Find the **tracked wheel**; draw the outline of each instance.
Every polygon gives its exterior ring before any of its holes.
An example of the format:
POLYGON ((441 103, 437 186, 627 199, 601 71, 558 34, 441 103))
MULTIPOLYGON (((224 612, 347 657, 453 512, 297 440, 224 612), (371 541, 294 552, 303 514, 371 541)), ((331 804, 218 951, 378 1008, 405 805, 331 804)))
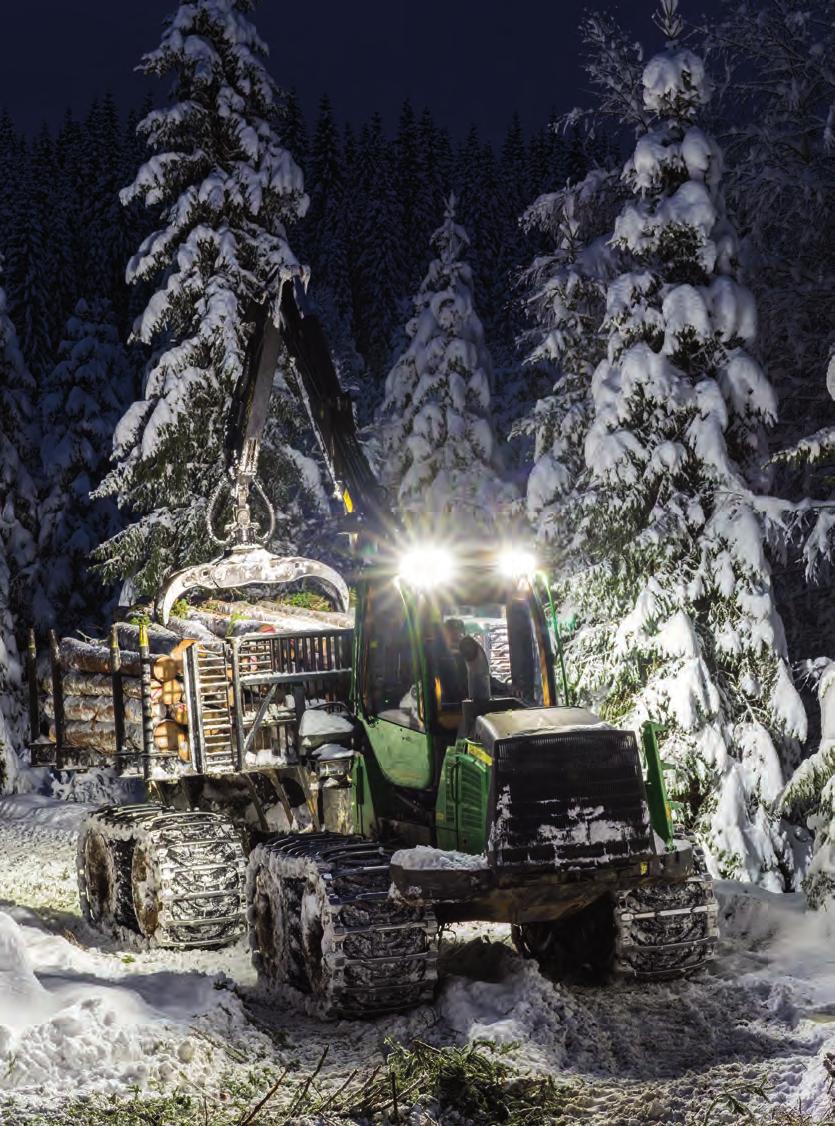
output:
POLYGON ((516 951, 526 958, 534 958, 547 976, 555 980, 576 979, 595 981, 605 977, 611 970, 615 951, 615 932, 613 904, 610 895, 604 895, 576 913, 556 921, 512 925, 511 934, 516 951))
POLYGON ((688 976, 705 966, 714 956, 718 939, 718 907, 710 878, 705 875, 696 875, 685 881, 659 881, 646 884, 618 894, 615 907, 615 921, 617 930, 615 968, 621 975, 638 980, 666 980, 688 976))
POLYGON ((78 880, 82 911, 89 924, 132 945, 177 948, 222 946, 236 939, 245 928, 244 896, 245 854, 238 832, 228 819, 202 811, 172 811, 157 805, 106 806, 92 813, 83 824, 78 843, 78 880))
POLYGON ((249 933, 260 989, 271 994, 288 985, 309 996, 319 1016, 359 1018, 400 1011, 432 999, 437 978, 437 923, 432 911, 395 902, 389 896, 389 851, 362 838, 322 833, 295 834, 256 848, 250 858, 247 879, 249 933))

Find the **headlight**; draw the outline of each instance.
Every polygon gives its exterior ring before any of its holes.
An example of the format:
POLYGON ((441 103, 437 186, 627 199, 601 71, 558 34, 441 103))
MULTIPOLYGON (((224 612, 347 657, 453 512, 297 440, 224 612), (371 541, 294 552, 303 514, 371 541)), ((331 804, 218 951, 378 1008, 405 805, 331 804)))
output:
POLYGON ((414 588, 427 589, 450 582, 456 572, 455 561, 452 552, 445 548, 436 546, 412 548, 401 557, 398 574, 400 578, 414 588))
POLYGON ((521 578, 530 577, 537 571, 537 561, 532 552, 522 549, 508 548, 501 553, 498 560, 498 568, 501 574, 509 578, 521 578))

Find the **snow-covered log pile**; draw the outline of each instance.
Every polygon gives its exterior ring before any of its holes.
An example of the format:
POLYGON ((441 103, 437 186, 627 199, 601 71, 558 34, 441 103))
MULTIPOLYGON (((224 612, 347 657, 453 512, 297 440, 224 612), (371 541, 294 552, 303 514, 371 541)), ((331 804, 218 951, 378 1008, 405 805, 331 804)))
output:
MULTIPOLYGON (((113 687, 114 652, 107 643, 64 638, 58 649, 59 682, 54 669, 41 682, 44 698, 44 710, 49 723, 49 737, 65 748, 115 755, 119 752, 117 728, 118 719, 113 687), (57 724, 55 689, 60 685, 60 716, 57 724)), ((150 708, 155 749, 160 752, 176 753, 184 760, 188 759, 188 715, 184 700, 183 655, 191 641, 182 639, 172 632, 154 630, 151 636, 151 655, 150 708)), ((141 752, 143 748, 143 708, 141 684, 141 662, 138 647, 138 627, 124 624, 114 628, 118 646, 118 674, 121 685, 124 735, 123 753, 141 752), (123 648, 133 642, 135 647, 123 648)))
MULTIPOLYGON (((150 703, 155 753, 176 755, 186 763, 190 756, 188 708, 185 699, 183 664, 186 650, 193 644, 220 653, 225 639, 255 634, 300 633, 317 630, 349 628, 354 622, 350 615, 263 601, 254 604, 230 601, 211 601, 198 608, 189 606, 182 617, 173 617, 166 627, 155 624, 147 626, 151 660, 150 703)), ((55 656, 60 674, 61 742, 62 748, 111 756, 119 754, 117 705, 113 693, 114 647, 118 654, 118 667, 121 686, 124 739, 122 753, 137 754, 143 752, 143 709, 138 624, 116 623, 110 640, 62 638, 55 656)), ((55 686, 58 682, 52 667, 42 670, 40 687, 51 740, 57 741, 55 686)))
POLYGON ((188 624, 188 629, 197 623, 215 637, 224 638, 258 632, 297 631, 301 632, 318 629, 337 629, 352 628, 354 624, 353 615, 329 610, 311 609, 284 603, 261 601, 254 603, 231 601, 209 601, 200 608, 189 608, 188 617, 180 625, 188 624))

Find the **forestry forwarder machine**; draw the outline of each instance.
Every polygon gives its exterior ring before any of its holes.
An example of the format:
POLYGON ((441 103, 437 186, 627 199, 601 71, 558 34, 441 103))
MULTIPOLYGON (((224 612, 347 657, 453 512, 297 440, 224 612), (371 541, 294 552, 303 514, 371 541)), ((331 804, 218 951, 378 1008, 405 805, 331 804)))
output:
POLYGON ((298 278, 281 282, 278 298, 253 307, 249 356, 234 403, 227 445, 233 516, 220 560, 175 574, 159 595, 155 617, 166 624, 176 600, 193 588, 216 591, 314 578, 346 612, 348 590, 338 574, 315 560, 277 558, 263 547, 248 505, 253 488, 270 509, 254 475, 273 379, 282 350, 293 362, 298 388, 344 511, 355 554, 356 628, 237 636, 212 649, 197 641, 185 650, 184 675, 190 742, 185 755, 162 756, 147 739, 142 752, 117 754, 119 771, 144 777, 158 802, 104 807, 89 816, 78 841, 81 904, 89 922, 130 941, 176 947, 220 945, 236 939, 247 925, 260 983, 271 994, 287 984, 306 994, 322 1016, 361 1017, 399 1010, 432 998, 437 975, 438 928, 449 921, 482 920, 510 923, 517 949, 559 973, 579 969, 649 979, 688 975, 710 959, 717 937, 717 908, 710 881, 688 842, 676 839, 653 724, 639 738, 572 704, 562 665, 557 620, 545 578, 518 543, 454 544, 443 528, 441 544, 410 542, 389 509, 357 438, 351 402, 342 391, 322 333, 298 278), (194 807, 195 784, 232 777, 249 785, 260 825, 246 830, 223 813, 194 807), (263 808, 268 785, 294 831, 270 834, 263 808), (303 828, 293 809, 310 812, 303 828))

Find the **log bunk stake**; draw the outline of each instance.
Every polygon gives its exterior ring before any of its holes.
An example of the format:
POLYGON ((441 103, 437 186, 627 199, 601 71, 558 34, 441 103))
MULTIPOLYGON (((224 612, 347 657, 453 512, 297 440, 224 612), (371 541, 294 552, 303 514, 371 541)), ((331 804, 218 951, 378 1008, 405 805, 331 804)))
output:
POLYGON ((52 683, 55 733, 55 765, 57 770, 63 769, 65 725, 62 673, 60 651, 56 634, 54 630, 49 630, 49 643, 52 683))
POLYGON ((152 663, 151 659, 149 638, 147 626, 143 624, 139 629, 139 650, 141 669, 143 760, 143 773, 146 780, 150 777, 151 758, 155 751, 153 705, 151 695, 152 663))
POLYGON ((116 768, 117 774, 122 774, 126 752, 125 727, 124 695, 121 671, 121 654, 117 628, 114 624, 111 630, 110 641, 110 661, 111 685, 114 713, 114 724, 116 747, 116 768))

